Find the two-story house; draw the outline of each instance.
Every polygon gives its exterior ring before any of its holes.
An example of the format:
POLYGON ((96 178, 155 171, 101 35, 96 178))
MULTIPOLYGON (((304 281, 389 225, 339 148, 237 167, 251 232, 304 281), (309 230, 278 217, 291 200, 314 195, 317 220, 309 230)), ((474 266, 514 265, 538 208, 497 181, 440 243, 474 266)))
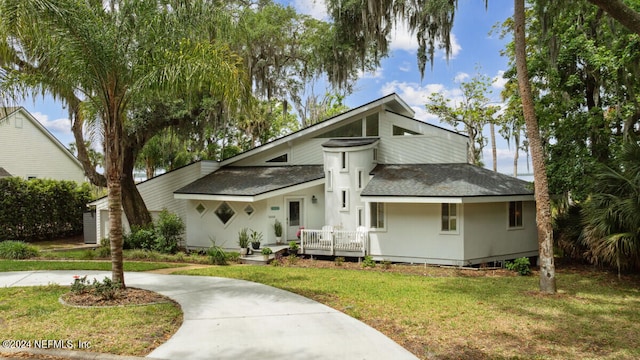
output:
MULTIPOLYGON (((237 234, 244 227, 264 233, 266 243, 276 243, 273 225, 277 219, 284 225, 284 241, 301 239, 303 251, 308 254, 355 256, 369 255, 378 260, 451 265, 467 265, 538 255, 533 191, 529 183, 467 163, 468 137, 415 119, 414 112, 401 98, 392 94, 220 162, 201 161, 142 183, 139 188, 150 210, 159 211, 165 206, 186 220, 186 243, 189 248, 210 247, 212 238, 219 245, 229 249, 237 249, 237 234)), ((106 198, 97 202, 101 237, 106 235, 106 198)))

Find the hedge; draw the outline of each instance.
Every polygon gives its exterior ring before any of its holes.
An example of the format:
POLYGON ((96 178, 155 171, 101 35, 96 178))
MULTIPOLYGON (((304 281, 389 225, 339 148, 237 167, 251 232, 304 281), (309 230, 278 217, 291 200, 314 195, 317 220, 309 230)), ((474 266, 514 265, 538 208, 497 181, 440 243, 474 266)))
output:
POLYGON ((81 234, 83 229, 83 213, 86 209, 86 205, 91 199, 91 193, 90 186, 86 183, 81 185, 72 181, 61 181, 42 179, 25 180, 17 177, 0 178, 0 241, 7 240, 35 240, 50 239, 81 234))

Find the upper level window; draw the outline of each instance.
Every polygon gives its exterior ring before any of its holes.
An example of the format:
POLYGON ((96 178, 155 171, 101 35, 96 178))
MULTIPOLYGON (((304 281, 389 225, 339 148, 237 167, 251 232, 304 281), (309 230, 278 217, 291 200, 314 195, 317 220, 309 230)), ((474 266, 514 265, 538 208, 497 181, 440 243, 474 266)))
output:
POLYGON ((344 211, 348 211, 349 209, 349 201, 348 190, 344 189, 342 190, 341 191, 341 210, 344 211))
POLYGON ((346 152, 341 152, 340 155, 340 164, 341 171, 346 171, 348 167, 348 157, 346 152))
POLYGON ((398 126, 394 125, 392 129, 392 132, 393 136, 401 136, 418 135, 422 135, 421 133, 403 128, 398 126))
POLYGON ((353 137, 362 137, 362 119, 355 121, 343 126, 333 130, 331 130, 317 136, 317 138, 330 138, 353 137))
POLYGON ((453 232, 457 231, 457 217, 458 219, 457 210, 457 204, 447 203, 443 203, 441 206, 441 231, 449 231, 453 232))
POLYGON ((365 120, 366 132, 366 136, 369 137, 375 137, 379 135, 379 130, 378 119, 379 113, 368 115, 365 120))
POLYGON ((273 163, 284 163, 288 162, 288 153, 287 155, 286 153, 281 155, 266 161, 266 162, 273 163))
POLYGON ((519 228, 523 227, 522 209, 523 203, 522 201, 513 201, 509 203, 509 228, 519 228))

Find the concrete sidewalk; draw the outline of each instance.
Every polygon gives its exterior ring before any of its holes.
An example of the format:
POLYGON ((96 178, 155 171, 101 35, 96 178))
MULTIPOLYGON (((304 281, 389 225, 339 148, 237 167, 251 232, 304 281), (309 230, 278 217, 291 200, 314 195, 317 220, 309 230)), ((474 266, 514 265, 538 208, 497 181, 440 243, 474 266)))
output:
MULTIPOLYGON (((376 330, 349 316, 324 305, 292 293, 264 285, 240 280, 212 277, 169 275, 129 272, 124 275, 128 286, 152 290, 172 298, 180 304, 184 313, 184 323, 169 340, 149 354, 147 358, 162 359, 373 359, 417 359, 414 355, 376 330)), ((110 276, 110 272, 86 271, 27 271, 0 273, 0 287, 46 285, 52 283, 70 285, 75 274, 101 280, 106 276, 110 276)))

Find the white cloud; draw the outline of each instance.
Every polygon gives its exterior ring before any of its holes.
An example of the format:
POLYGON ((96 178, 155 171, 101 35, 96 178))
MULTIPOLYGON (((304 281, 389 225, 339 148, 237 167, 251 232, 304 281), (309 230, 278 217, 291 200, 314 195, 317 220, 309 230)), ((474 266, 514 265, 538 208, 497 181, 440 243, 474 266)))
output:
POLYGON ((455 103, 459 102, 462 98, 461 90, 457 89, 448 89, 442 84, 431 84, 421 85, 417 83, 408 82, 392 81, 382 85, 380 92, 382 96, 384 96, 392 93, 396 93, 411 106, 416 113, 416 118, 425 121, 434 122, 438 122, 438 118, 426 111, 425 106, 431 93, 441 93, 446 99, 450 99, 455 103))
POLYGON ((400 64, 398 68, 398 69, 403 72, 410 72, 412 69, 412 67, 410 63, 406 61, 405 61, 400 64))
POLYGON ((71 121, 67 118, 61 118, 53 120, 49 120, 48 115, 38 112, 33 112, 32 115, 46 128, 51 132, 55 134, 71 134, 71 121))
POLYGON ((468 73, 462 72, 458 72, 454 78, 454 82, 457 83, 461 83, 470 78, 470 76, 468 73))
POLYGON ((377 67, 373 72, 363 72, 360 68, 358 71, 358 78, 363 79, 379 79, 383 78, 383 70, 381 67, 377 67))
POLYGON ((493 76, 492 83, 492 87, 495 89, 499 90, 503 90, 508 80, 503 77, 505 72, 504 70, 500 70, 494 78, 493 76))
POLYGON ((305 0, 295 0, 293 3, 294 8, 300 13, 306 14, 311 16, 316 19, 321 20, 327 20, 329 17, 327 11, 326 5, 324 0, 311 0, 313 1, 305 0))

